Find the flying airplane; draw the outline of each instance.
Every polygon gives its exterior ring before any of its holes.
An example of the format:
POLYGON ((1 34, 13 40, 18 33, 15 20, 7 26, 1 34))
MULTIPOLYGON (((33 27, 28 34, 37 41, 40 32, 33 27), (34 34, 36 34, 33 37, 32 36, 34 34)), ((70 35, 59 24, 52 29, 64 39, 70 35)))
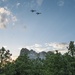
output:
POLYGON ((37 12, 36 14, 38 15, 42 13, 37 12))
POLYGON ((35 12, 37 10, 31 10, 31 12, 35 12))

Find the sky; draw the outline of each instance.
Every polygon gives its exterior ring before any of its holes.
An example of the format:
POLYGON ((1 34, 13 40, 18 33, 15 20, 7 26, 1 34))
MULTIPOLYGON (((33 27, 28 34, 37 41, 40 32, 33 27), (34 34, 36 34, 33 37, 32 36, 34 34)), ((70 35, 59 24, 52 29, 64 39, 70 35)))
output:
POLYGON ((5 47, 7 49, 9 49, 12 54, 14 58, 18 56, 20 52, 21 48, 26 48, 35 50, 37 52, 45 51, 56 50, 56 49, 61 51, 63 53, 67 51, 66 47, 67 47, 70 41, 75 41, 75 0, 0 0, 0 49, 2 46, 5 47), (38 12, 42 14, 37 15, 36 13, 38 12), (35 12, 31 12, 31 10, 36 10, 35 12))

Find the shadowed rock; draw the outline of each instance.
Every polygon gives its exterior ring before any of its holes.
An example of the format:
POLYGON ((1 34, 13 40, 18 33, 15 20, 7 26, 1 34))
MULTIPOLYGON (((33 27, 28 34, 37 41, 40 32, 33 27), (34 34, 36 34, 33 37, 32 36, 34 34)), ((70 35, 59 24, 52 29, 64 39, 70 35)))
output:
POLYGON ((45 59, 46 58, 46 54, 49 53, 47 54, 51 54, 54 53, 50 51, 48 52, 47 53, 43 51, 39 53, 38 53, 33 50, 29 50, 26 48, 22 48, 20 54, 20 56, 22 56, 26 54, 27 54, 30 59, 38 59, 36 58, 45 59))

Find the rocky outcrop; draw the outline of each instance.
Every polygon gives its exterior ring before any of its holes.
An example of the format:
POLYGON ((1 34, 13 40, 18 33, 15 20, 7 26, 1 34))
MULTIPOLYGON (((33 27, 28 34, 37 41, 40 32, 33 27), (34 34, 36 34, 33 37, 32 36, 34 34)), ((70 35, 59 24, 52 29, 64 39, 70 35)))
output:
POLYGON ((30 59, 36 59, 37 57, 37 53, 35 51, 31 50, 30 50, 28 55, 30 59))
POLYGON ((22 56, 26 54, 29 54, 30 51, 26 48, 22 48, 20 54, 20 56, 22 56))
POLYGON ((46 54, 47 53, 43 51, 43 52, 38 53, 33 50, 29 50, 26 48, 22 48, 20 54, 20 56, 22 56, 26 54, 28 55, 30 59, 35 59, 40 58, 41 59, 45 59, 46 54))
POLYGON ((42 59, 45 59, 46 57, 46 55, 47 53, 43 51, 44 52, 41 52, 37 55, 40 55, 38 57, 42 59))

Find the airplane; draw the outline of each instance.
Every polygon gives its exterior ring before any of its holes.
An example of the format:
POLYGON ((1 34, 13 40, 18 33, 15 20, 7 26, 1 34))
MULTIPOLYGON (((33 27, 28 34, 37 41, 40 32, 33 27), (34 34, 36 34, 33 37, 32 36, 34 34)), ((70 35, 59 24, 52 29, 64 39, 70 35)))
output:
POLYGON ((37 10, 31 10, 31 12, 35 12, 37 10))
POLYGON ((42 13, 37 12, 36 14, 38 15, 42 13))

